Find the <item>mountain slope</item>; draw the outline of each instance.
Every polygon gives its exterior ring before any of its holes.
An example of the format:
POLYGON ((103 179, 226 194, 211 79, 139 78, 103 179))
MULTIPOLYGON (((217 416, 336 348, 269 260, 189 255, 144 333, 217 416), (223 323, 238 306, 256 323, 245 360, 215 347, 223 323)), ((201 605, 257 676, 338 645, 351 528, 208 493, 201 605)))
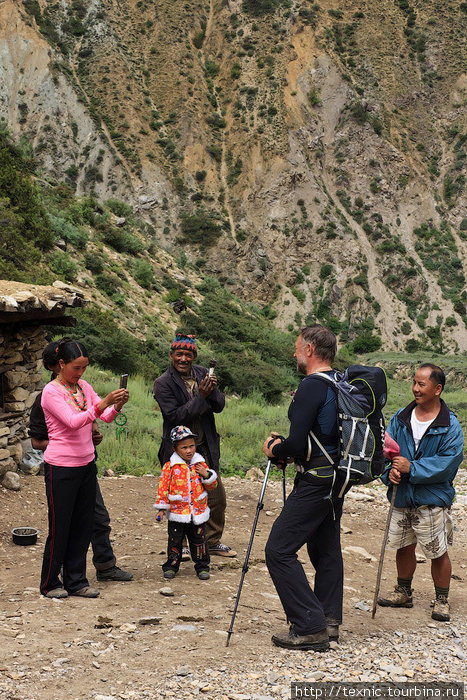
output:
POLYGON ((441 4, 426 0, 382 0, 378 2, 240 0, 107 2, 78 0, 57 4, 4 0, 0 5, 0 111, 16 138, 26 137, 50 178, 66 179, 79 193, 126 200, 153 227, 158 247, 181 250, 202 273, 215 275, 228 290, 264 305, 279 327, 293 329, 315 319, 331 324, 343 341, 360 339, 364 350, 377 346, 380 338, 387 349, 415 349, 421 345, 449 351, 467 350, 465 277, 466 257, 463 197, 465 138, 465 3, 455 0, 441 4))

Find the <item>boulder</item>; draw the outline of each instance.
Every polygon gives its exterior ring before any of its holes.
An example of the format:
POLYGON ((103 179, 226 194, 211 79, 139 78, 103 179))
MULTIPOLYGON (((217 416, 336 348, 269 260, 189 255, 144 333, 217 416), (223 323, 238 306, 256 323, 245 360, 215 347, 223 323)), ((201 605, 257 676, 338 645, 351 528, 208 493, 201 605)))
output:
POLYGON ((2 487, 15 491, 19 491, 21 488, 21 482, 20 477, 17 473, 13 472, 7 471, 4 476, 2 482, 2 487))
POLYGON ((264 474, 260 468, 256 467, 252 467, 246 472, 245 477, 246 478, 252 480, 263 480, 264 476, 264 474))

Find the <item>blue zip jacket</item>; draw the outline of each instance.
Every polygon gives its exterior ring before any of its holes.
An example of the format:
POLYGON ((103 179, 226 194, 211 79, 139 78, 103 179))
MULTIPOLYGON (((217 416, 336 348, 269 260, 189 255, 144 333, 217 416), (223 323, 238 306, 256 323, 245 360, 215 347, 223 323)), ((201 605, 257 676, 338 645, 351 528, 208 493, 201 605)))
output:
MULTIPOLYGON (((451 507, 455 494, 453 482, 463 458, 463 433, 455 414, 451 412, 442 398, 440 411, 423 436, 416 452, 410 421, 412 412, 416 405, 415 401, 399 411, 392 417, 387 431, 400 447, 400 454, 410 461, 410 474, 403 474, 396 493, 395 506, 401 508, 414 508, 424 505, 451 507)), ((390 464, 381 478, 388 487, 388 499, 391 500, 393 486, 389 480, 390 464)))

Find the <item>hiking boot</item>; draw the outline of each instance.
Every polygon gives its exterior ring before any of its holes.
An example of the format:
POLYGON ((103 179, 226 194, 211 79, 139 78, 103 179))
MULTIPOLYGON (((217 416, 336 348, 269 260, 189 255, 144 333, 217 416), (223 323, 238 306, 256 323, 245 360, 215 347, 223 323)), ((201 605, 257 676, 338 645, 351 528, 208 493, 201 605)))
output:
POLYGON ((413 608, 413 601, 412 592, 409 594, 406 589, 398 585, 396 585, 393 593, 388 594, 387 598, 378 597, 377 601, 378 605, 385 607, 413 608))
POLYGON ((182 553, 181 560, 182 562, 189 561, 190 561, 191 557, 190 551, 189 548, 184 546, 183 548, 182 546, 182 553))
POLYGON ((327 631, 330 643, 332 641, 338 642, 339 640, 339 625, 336 621, 331 619, 327 619, 327 631))
POLYGON ((292 625, 287 632, 275 634, 272 637, 272 642, 277 646, 288 649, 299 650, 311 650, 319 652, 325 651, 330 648, 328 634, 326 629, 307 635, 296 635, 292 625))
POLYGON ((209 546, 209 555, 217 555, 225 557, 237 557, 237 552, 226 545, 221 543, 218 543, 213 545, 209 546))
POLYGON ((210 577, 210 572, 207 570, 202 570, 197 573, 198 578, 201 580, 208 580, 210 577))
POLYGON ((163 571, 163 575, 164 579, 169 580, 174 579, 177 573, 175 570, 171 569, 166 569, 168 570, 163 571))
POLYGON ((99 570, 96 571, 96 577, 98 581, 129 581, 133 580, 133 574, 127 571, 122 570, 118 566, 114 566, 109 569, 103 571, 99 570))
POLYGON ((61 588, 56 588, 47 592, 45 595, 46 598, 49 598, 64 599, 68 597, 68 593, 65 589, 61 588))
POLYGON ((87 586, 75 591, 69 592, 69 595, 74 596, 86 598, 96 598, 100 596, 100 591, 87 586))
POLYGON ((438 596, 434 602, 433 606, 433 610, 431 616, 434 620, 446 622, 450 620, 450 606, 448 600, 445 596, 438 596))

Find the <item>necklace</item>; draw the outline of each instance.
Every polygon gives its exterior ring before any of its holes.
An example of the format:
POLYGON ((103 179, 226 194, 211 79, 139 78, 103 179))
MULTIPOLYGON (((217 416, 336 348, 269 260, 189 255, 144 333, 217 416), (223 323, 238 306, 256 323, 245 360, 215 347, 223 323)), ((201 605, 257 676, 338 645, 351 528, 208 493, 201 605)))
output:
POLYGON ((80 384, 78 383, 76 384, 76 388, 75 392, 70 385, 60 379, 59 380, 69 394, 71 398, 76 406, 80 411, 85 411, 87 408, 87 402, 85 394, 80 384), (75 394, 78 394, 78 389, 81 394, 81 403, 78 399, 75 394))

